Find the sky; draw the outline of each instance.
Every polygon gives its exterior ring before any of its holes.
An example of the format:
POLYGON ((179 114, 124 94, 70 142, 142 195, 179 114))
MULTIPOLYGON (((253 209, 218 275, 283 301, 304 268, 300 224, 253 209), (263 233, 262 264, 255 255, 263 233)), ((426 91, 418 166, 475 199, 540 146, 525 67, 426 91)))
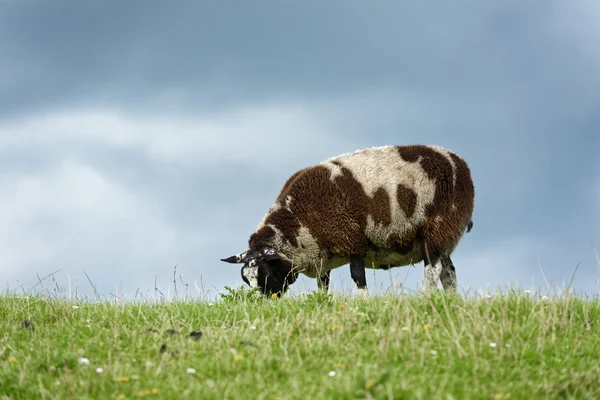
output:
MULTIPOLYGON (((470 165, 476 192, 473 230, 464 237, 453 256, 461 292, 518 286, 535 289, 568 284, 576 270, 573 286, 579 292, 596 294, 600 268, 593 249, 600 251, 600 37, 600 3, 594 0, 535 1, 531 0, 430 2, 336 0, 291 2, 256 0, 250 2, 173 0, 78 1, 72 0, 0 0, 0 283, 5 291, 21 292, 59 287, 70 296, 91 296, 94 288, 102 296, 126 299, 174 295, 174 273, 179 294, 212 299, 227 287, 243 286, 239 267, 218 260, 245 250, 250 235, 271 206, 286 179, 297 170, 342 153, 380 145, 429 144, 442 145, 460 154, 470 165)), ((423 265, 384 271, 367 270, 367 280, 374 293, 401 285, 412 291, 422 286, 423 265)), ((333 291, 353 289, 348 265, 332 272, 333 291)), ((316 289, 315 279, 301 278, 292 286, 296 292, 316 289)))

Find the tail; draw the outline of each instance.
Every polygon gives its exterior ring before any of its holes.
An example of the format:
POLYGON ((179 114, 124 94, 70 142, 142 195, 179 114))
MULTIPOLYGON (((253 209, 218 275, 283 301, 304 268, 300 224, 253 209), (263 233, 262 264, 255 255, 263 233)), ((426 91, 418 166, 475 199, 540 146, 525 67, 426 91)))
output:
POLYGON ((473 227, 473 221, 470 221, 468 225, 467 226, 467 233, 470 232, 473 227))

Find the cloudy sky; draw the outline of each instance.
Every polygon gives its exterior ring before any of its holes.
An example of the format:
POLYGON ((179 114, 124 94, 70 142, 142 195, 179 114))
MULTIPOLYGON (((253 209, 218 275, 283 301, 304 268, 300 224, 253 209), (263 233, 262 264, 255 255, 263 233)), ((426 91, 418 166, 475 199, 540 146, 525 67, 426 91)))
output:
MULTIPOLYGON (((574 288, 595 294, 599 270, 593 248, 600 249, 600 51, 600 3, 595 0, 414 2, 341 0, 291 2, 256 0, 249 2, 165 0, 76 1, 72 0, 0 0, 0 283, 10 290, 30 290, 42 277, 59 270, 44 286, 77 287, 80 294, 92 292, 84 268, 101 295, 154 296, 155 283, 164 294, 172 293, 173 268, 176 264, 179 293, 214 295, 226 286, 242 285, 238 267, 218 260, 246 249, 248 237, 269 208, 288 176, 294 171, 340 153, 377 145, 422 143, 443 145, 462 155, 470 165, 476 187, 474 226, 454 255, 461 290, 513 285, 544 287, 540 265, 551 284, 568 282, 579 262, 574 288)), ((384 290, 397 281, 414 290, 421 284, 424 269, 420 266, 367 274, 369 285, 384 290)), ((352 288, 348 266, 333 272, 334 289, 352 288)), ((304 278, 295 283, 295 291, 315 289, 316 281, 304 278)))

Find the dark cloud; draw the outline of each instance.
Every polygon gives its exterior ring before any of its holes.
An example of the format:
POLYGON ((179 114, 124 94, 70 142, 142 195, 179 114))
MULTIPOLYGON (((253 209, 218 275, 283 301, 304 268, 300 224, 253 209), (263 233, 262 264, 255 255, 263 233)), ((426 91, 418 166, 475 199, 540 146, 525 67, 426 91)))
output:
MULTIPOLYGON (((552 4, 512 2, 462 2, 434 7, 404 2, 381 2, 377 4, 341 1, 296 3, 269 1, 246 3, 180 1, 169 3, 160 1, 78 2, 64 1, 5 1, 0 26, 1 47, 5 55, 4 68, 13 76, 2 83, 4 112, 98 101, 113 105, 169 107, 174 102, 185 103, 189 109, 222 106, 234 103, 270 99, 335 97, 348 96, 370 90, 390 90, 401 94, 418 95, 469 107, 474 102, 501 103, 507 99, 525 102, 545 97, 547 101, 529 105, 532 112, 546 112, 557 104, 551 97, 567 96, 575 91, 593 95, 594 89, 583 90, 581 84, 592 67, 581 60, 582 55, 553 28, 552 4)), ((577 107, 583 98, 556 108, 577 107)))

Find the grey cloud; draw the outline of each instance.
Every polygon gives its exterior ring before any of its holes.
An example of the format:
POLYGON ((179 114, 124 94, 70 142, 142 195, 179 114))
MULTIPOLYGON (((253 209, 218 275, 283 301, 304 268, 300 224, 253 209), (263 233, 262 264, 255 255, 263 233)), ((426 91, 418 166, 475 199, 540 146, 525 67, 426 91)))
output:
MULTIPOLYGON (((552 5, 515 2, 467 2, 429 7, 415 3, 382 2, 377 8, 370 4, 344 1, 288 3, 261 1, 234 5, 220 2, 177 2, 143 1, 80 3, 69 1, 24 1, 4 6, 0 44, 7 54, 4 69, 11 72, 12 79, 3 82, 3 92, 7 93, 1 109, 14 111, 36 106, 96 102, 116 105, 168 107, 173 96, 192 110, 196 107, 211 108, 238 102, 306 97, 312 98, 348 96, 374 89, 439 96, 450 102, 492 101, 496 99, 524 97, 530 101, 556 96, 562 107, 573 107, 596 93, 592 87, 584 88, 581 83, 599 85, 597 74, 593 82, 586 81, 597 67, 581 61, 585 54, 555 29, 552 5), (581 100, 562 104, 557 97, 569 95, 575 88, 581 100)), ((537 102, 537 107, 548 112, 554 101, 537 102)))

